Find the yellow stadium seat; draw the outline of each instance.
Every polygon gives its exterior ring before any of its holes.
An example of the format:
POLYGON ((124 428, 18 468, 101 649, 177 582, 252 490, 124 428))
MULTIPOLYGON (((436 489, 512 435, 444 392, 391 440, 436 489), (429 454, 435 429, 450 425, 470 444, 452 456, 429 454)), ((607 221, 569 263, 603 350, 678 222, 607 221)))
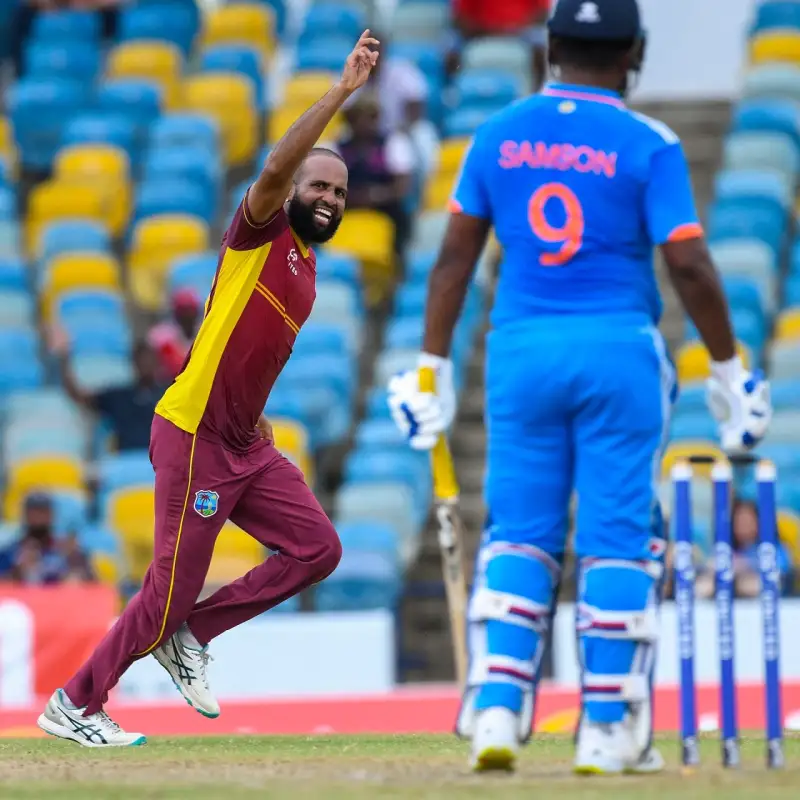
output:
POLYGON ((106 525, 120 537, 130 578, 138 582, 142 579, 153 557, 154 529, 155 516, 154 507, 154 489, 150 486, 135 486, 113 491, 109 497, 106 512, 106 525))
POLYGON ((26 245, 30 254, 37 255, 42 227, 51 222, 61 219, 85 218, 110 226, 110 213, 113 202, 113 188, 103 182, 48 180, 34 187, 30 196, 26 224, 26 245))
MULTIPOLYGON (((711 442, 698 440, 699 441, 685 441, 675 442, 669 445, 662 461, 662 478, 669 479, 672 467, 679 461, 686 460, 692 456, 704 456, 713 460, 724 459, 724 454, 717 445, 711 442)), ((697 476, 710 478, 712 464, 696 464, 691 466, 697 476)))
POLYGON ((17 173, 17 152, 13 132, 10 121, 7 117, 0 117, 0 157, 6 164, 9 168, 11 176, 16 177, 17 173))
POLYGON ((272 12, 266 5, 244 2, 238 3, 234 2, 213 10, 206 16, 202 36, 202 47, 207 47, 219 44, 248 44, 266 56, 273 54, 275 44, 273 31, 274 25, 272 12))
MULTIPOLYGON (((690 341, 683 344, 677 352, 676 363, 678 377, 680 384, 704 380, 710 375, 710 356, 704 345, 698 341, 690 341)), ((737 345, 737 349, 745 365, 749 366, 751 360, 749 350, 740 341, 737 345)))
POLYGON ((83 252, 72 252, 59 255, 50 260, 46 267, 44 287, 41 294, 42 310, 45 321, 50 321, 52 309, 55 301, 62 293, 77 289, 107 289, 117 291, 121 289, 120 267, 115 258, 107 253, 83 252))
POLYGON ((259 541, 255 539, 232 523, 228 522, 224 526, 216 541, 213 555, 206 580, 206 584, 225 584, 237 579, 256 566, 263 562, 269 554, 259 541))
POLYGON ((800 307, 786 309, 777 316, 775 325, 774 339, 796 339, 800 338, 800 307))
POLYGON ((308 432, 303 425, 293 420, 278 418, 269 418, 273 429, 275 447, 297 466, 303 473, 309 486, 313 484, 313 464, 310 452, 308 432))
POLYGON ((7 481, 4 510, 6 519, 13 520, 18 518, 23 500, 30 492, 38 490, 54 490, 58 489, 83 490, 84 486, 83 466, 80 461, 63 455, 39 456, 21 460, 10 466, 7 481))
POLYGON ((183 103, 187 110, 206 114, 216 120, 220 128, 226 162, 231 165, 239 166, 254 158, 258 144, 258 118, 253 83, 246 77, 237 73, 219 72, 210 72, 193 76, 183 83, 183 103))
POLYGON ((130 177, 130 165, 127 153, 121 148, 108 144, 83 144, 64 147, 57 153, 55 164, 55 177, 65 182, 99 184, 105 185, 113 205, 108 214, 110 230, 115 237, 124 233, 130 215, 132 191, 130 177))
POLYGON ((209 248, 210 230, 204 221, 190 215, 164 214, 154 216, 139 222, 134 230, 132 245, 127 262, 129 287, 136 303, 143 309, 151 311, 161 310, 165 298, 164 287, 165 277, 173 261, 179 256, 203 252, 209 248))
POLYGON ((789 551, 793 562, 796 566, 800 561, 800 515, 789 509, 779 509, 777 515, 778 531, 780 540, 789 551))
POLYGON ((105 584, 114 585, 118 584, 122 576, 119 562, 115 557, 107 553, 96 552, 91 554, 91 565, 95 575, 99 581, 105 584))
POLYGON ((151 80, 161 87, 166 109, 173 109, 179 97, 180 80, 183 68, 183 58, 178 48, 170 42, 155 40, 134 40, 119 44, 109 52, 106 68, 106 74, 109 79, 124 78, 133 78, 151 80))
POLYGON ((351 210, 346 213, 339 228, 329 246, 332 251, 345 252, 360 260, 367 293, 367 302, 372 304, 384 298, 395 277, 394 225, 386 215, 370 210, 351 210))
MULTIPOLYGON (((301 103, 282 106, 269 112, 267 127, 267 142, 273 144, 280 140, 297 119, 307 110, 308 105, 301 103)), ((319 140, 320 145, 336 143, 341 137, 345 126, 343 115, 337 113, 328 125, 319 140)))
POLYGON ((291 76, 285 85, 283 106, 294 108, 302 108, 306 109, 315 103, 328 92, 337 77, 334 73, 320 72, 303 72, 291 76))
POLYGON ((438 170, 441 172, 451 173, 455 175, 459 171, 465 154, 470 142, 469 138, 456 137, 456 138, 445 139, 440 145, 439 165, 438 170))
POLYGON ((425 189, 425 201, 424 206, 425 210, 436 211, 446 210, 448 202, 452 194, 456 176, 456 173, 444 172, 439 172, 428 179, 425 189))
POLYGON ((753 64, 759 64, 767 62, 779 62, 800 63, 800 34, 790 29, 776 29, 759 34, 751 40, 751 60, 753 64))

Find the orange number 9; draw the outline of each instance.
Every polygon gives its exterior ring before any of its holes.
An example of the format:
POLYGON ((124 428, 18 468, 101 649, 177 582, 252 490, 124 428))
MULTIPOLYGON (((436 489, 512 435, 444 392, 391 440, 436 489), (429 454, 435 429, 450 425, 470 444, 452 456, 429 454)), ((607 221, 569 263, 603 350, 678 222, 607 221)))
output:
POLYGON ((540 256, 540 263, 544 266, 562 266, 568 263, 579 251, 582 245, 585 225, 583 208, 575 193, 564 184, 554 182, 543 185, 531 196, 528 206, 528 215, 530 227, 535 235, 544 242, 552 244, 561 244, 561 248, 556 253, 545 253, 540 256), (556 199, 562 203, 566 217, 563 227, 555 227, 548 222, 545 215, 545 206, 550 199, 556 199))

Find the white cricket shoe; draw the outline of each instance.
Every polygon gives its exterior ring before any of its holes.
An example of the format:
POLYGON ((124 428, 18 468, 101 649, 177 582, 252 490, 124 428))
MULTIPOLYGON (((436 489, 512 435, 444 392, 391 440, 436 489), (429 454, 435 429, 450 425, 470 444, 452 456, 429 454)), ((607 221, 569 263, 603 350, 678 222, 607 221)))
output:
POLYGON ((643 752, 637 761, 626 768, 626 772, 633 774, 653 774, 662 771, 665 767, 665 762, 663 757, 657 748, 651 746, 643 752))
POLYGON ((207 671, 207 665, 211 658, 207 651, 207 647, 192 647, 186 643, 184 630, 182 628, 152 653, 157 661, 167 670, 175 685, 189 705, 205 717, 216 718, 220 713, 220 707, 210 690, 207 671))
POLYGON ((606 723, 595 723, 584 720, 580 726, 574 768, 575 773, 585 775, 596 775, 619 774, 630 770, 640 760, 629 728, 624 722, 606 723))
POLYGON ((75 742, 86 747, 115 747, 138 746, 146 743, 146 738, 143 734, 126 732, 103 711, 86 716, 82 716, 83 709, 75 707, 68 699, 62 689, 57 689, 51 697, 44 711, 38 718, 37 723, 40 728, 50 735, 75 742))
POLYGON ((513 771, 520 746, 517 734, 518 722, 517 717, 511 710, 501 707, 492 707, 478 713, 475 723, 475 730, 472 740, 472 755, 470 765, 475 772, 491 771, 513 771))

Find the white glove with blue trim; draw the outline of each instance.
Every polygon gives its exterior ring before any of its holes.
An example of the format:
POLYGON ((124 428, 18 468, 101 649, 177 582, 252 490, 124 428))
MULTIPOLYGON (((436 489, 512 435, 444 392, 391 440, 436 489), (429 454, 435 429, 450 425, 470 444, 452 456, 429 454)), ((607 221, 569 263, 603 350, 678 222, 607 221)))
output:
POLYGON ((388 386, 388 404, 394 421, 414 450, 429 450, 434 446, 440 434, 447 430, 455 417, 456 409, 456 399, 453 378, 453 366, 450 360, 422 352, 419 358, 418 368, 400 373, 392 377, 388 386), (420 391, 419 369, 432 368, 436 375, 436 393, 420 391))
POLYGON ((711 362, 711 375, 707 382, 707 403, 712 414, 719 424, 721 447, 727 454, 732 455, 744 452, 756 446, 766 433, 772 417, 770 387, 760 370, 751 373, 744 368, 739 356, 724 362, 711 362))

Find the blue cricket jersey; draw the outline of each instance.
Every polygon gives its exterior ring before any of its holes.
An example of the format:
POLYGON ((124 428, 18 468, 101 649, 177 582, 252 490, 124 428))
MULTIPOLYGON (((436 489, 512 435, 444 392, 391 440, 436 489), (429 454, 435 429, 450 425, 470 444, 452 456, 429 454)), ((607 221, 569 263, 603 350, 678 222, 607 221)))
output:
POLYGON ((654 271, 653 246, 702 235, 692 194, 688 166, 678 136, 664 124, 628 109, 614 91, 552 83, 541 93, 521 101, 494 115, 479 128, 466 155, 450 209, 490 220, 504 254, 491 322, 495 328, 539 315, 635 313, 657 323, 661 313, 661 303, 654 271))

